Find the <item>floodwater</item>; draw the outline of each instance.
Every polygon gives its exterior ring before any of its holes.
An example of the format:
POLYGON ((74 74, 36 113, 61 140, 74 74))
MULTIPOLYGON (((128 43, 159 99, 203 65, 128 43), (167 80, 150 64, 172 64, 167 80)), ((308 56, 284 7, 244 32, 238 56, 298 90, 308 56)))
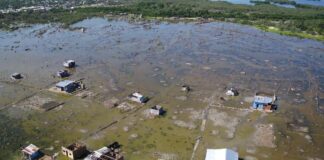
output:
POLYGON ((192 22, 188 23, 150 22, 97 18, 80 21, 66 30, 56 24, 36 25, 11 32, 0 31, 0 147, 3 151, 0 155, 9 159, 19 159, 19 148, 30 143, 38 145, 48 154, 59 152, 61 146, 78 141, 86 143, 91 151, 115 141, 121 142, 126 159, 190 159, 197 137, 202 137, 193 158, 198 160, 203 159, 207 148, 231 148, 238 151, 241 159, 324 159, 322 152, 324 145, 324 46, 322 42, 268 33, 246 26, 228 23, 214 22, 201 24, 192 22), (62 68, 62 62, 69 59, 75 59, 77 66, 70 78, 74 80, 83 79, 87 89, 86 96, 67 96, 51 93, 47 89, 60 80, 52 75, 62 68), (116 97, 120 102, 127 101, 125 97, 133 91, 139 91, 152 98, 147 105, 137 105, 140 109, 133 112, 123 113, 114 108, 106 108, 103 102, 116 97), (250 103, 246 100, 258 91, 274 93, 279 97, 279 109, 272 114, 249 110, 250 103), (155 119, 145 119, 141 111, 159 103, 167 109, 167 116, 155 119), (48 101, 64 102, 65 104, 46 113, 32 108, 48 101), (201 115, 208 105, 210 108, 205 128, 201 130, 201 115), (228 87, 238 88, 240 95, 236 97, 226 97, 225 92, 228 87), (14 82, 8 77, 13 71, 24 74, 24 79, 14 82), (182 84, 188 84, 193 88, 192 92, 184 93, 180 90, 182 84), (113 121, 119 121, 110 127, 104 128, 113 121), (260 130, 260 126, 264 127, 265 133, 260 130))
MULTIPOLYGON (((315 6, 324 6, 324 1, 322 0, 293 0, 298 4, 312 5, 315 6)), ((254 5, 254 3, 251 3, 250 0, 225 0, 225 1, 235 4, 239 4, 254 5)), ((293 6, 291 5, 282 5, 274 3, 274 5, 277 5, 282 7, 293 8, 293 6)), ((218 0, 210 0, 213 1, 220 1, 218 0)))

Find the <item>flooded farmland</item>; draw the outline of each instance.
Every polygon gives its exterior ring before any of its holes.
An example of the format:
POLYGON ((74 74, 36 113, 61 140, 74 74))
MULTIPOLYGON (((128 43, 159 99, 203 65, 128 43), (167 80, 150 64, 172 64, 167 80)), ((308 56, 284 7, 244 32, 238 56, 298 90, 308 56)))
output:
MULTIPOLYGON (((77 141, 85 143, 90 150, 96 150, 117 140, 122 146, 122 153, 126 159, 139 160, 163 159, 168 160, 204 160, 207 148, 230 148, 239 152, 239 157, 245 160, 269 159, 323 160, 324 135, 324 44, 320 42, 268 33, 246 26, 222 22, 199 23, 191 22, 187 23, 149 22, 99 18, 92 18, 77 23, 66 29, 57 24, 35 25, 10 32, 0 31, 0 137, 1 157, 5 159, 21 159, 20 148, 32 143, 42 148, 44 152, 50 155, 60 152, 61 146, 66 146, 77 141), (86 89, 73 95, 64 95, 47 90, 62 79, 55 76, 56 72, 63 69, 62 63, 70 59, 76 60, 77 67, 70 71, 71 75, 68 79, 77 80, 82 79, 86 89), (272 113, 267 113, 250 109, 252 96, 258 91, 277 94, 279 104, 278 109, 272 113), (166 110, 166 115, 158 118, 147 117, 144 111, 155 105, 162 105, 166 110), (130 93, 138 91, 151 99, 144 105, 130 102, 126 98, 130 93), (228 97, 224 93, 231 87, 238 88, 239 96, 228 97), (17 81, 10 80, 10 75, 16 72, 21 73, 25 77, 17 81), (110 104, 115 103, 128 105, 130 110, 122 111, 110 104), (45 111, 39 108, 54 103, 59 105, 51 110, 45 111), (183 84, 189 85, 192 91, 184 92, 180 89, 183 84)), ((68 159, 60 154, 57 159, 68 159)))

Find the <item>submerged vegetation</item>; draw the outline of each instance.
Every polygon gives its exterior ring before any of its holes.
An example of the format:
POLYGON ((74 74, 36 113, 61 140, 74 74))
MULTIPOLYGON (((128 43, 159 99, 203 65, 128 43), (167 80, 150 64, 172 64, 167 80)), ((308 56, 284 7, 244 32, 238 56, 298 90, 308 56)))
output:
POLYGON ((141 15, 145 18, 150 17, 185 17, 190 18, 194 17, 211 18, 217 20, 252 25, 265 30, 279 32, 279 33, 320 40, 324 40, 324 7, 315 7, 285 8, 267 4, 262 4, 254 6, 240 5, 236 5, 223 2, 193 1, 173 1, 175 2, 167 1, 142 1, 138 2, 134 2, 121 5, 102 7, 91 7, 77 8, 72 11, 67 9, 53 9, 49 11, 34 11, 0 14, 0 28, 14 29, 17 24, 22 23, 30 24, 37 23, 59 22, 68 25, 89 17, 100 16, 108 14, 113 14, 128 13, 141 15), (268 30, 269 27, 277 28, 277 30, 268 30))

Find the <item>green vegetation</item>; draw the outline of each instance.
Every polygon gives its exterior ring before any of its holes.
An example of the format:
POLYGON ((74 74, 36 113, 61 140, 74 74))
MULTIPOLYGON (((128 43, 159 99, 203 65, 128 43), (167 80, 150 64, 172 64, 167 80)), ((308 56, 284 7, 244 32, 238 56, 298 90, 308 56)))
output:
POLYGON ((250 0, 250 3, 252 3, 256 5, 265 4, 270 4, 270 1, 266 1, 254 0, 250 0))
POLYGON ((16 149, 22 146, 24 141, 26 138, 24 131, 21 127, 21 122, 17 120, 14 120, 14 122, 16 123, 12 123, 13 121, 13 119, 12 119, 8 117, 4 114, 0 114, 0 125, 2 128, 0 134, 0 147, 1 151, 0 156, 3 157, 9 157, 14 156, 14 153, 18 150, 16 149))
POLYGON ((35 11, 5 14, 0 14, 0 28, 14 29, 15 24, 24 23, 29 24, 38 23, 59 22, 68 25, 89 17, 100 16, 108 14, 112 14, 129 13, 141 15, 145 18, 154 17, 160 17, 164 18, 173 17, 180 17, 191 18, 196 17, 211 18, 215 20, 231 22, 256 26, 267 31, 271 31, 287 35, 292 35, 300 37, 309 38, 320 40, 324 40, 324 7, 308 7, 304 6, 300 8, 285 8, 267 4, 262 4, 254 6, 238 5, 231 4, 224 2, 194 1, 179 1, 143 1, 128 3, 125 5, 105 7, 96 7, 78 8, 73 11, 61 9, 54 9, 47 12, 35 11), (268 27, 274 27, 278 30, 269 30, 268 27))
MULTIPOLYGON (((0 9, 12 8, 16 9, 18 8, 31 6, 38 5, 45 6, 52 5, 58 5, 67 4, 67 2, 66 0, 30 0, 0 0, 0 9)), ((82 1, 76 0, 77 1, 69 2, 68 4, 78 5, 83 4, 88 4, 95 3, 95 1, 93 0, 86 0, 82 1)))
POLYGON ((24 5, 27 6, 28 6, 33 2, 30 0, 25 0, 23 3, 19 0, 0 0, 0 9, 3 9, 11 7, 14 8, 18 8, 24 5))

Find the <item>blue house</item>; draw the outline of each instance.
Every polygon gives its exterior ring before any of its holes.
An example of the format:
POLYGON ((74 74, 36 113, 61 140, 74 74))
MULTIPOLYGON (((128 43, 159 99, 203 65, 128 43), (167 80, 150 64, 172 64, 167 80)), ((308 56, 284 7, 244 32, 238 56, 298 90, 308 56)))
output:
POLYGON ((273 98, 265 96, 256 95, 254 98, 254 100, 252 104, 252 108, 254 109, 258 109, 263 110, 264 108, 265 107, 269 105, 272 105, 275 101, 276 100, 275 95, 273 98))
POLYGON ((44 156, 44 155, 37 146, 36 146, 32 144, 29 145, 23 149, 22 148, 23 157, 24 155, 24 160, 37 160, 44 156))
POLYGON ((60 89, 62 91, 64 91, 70 93, 76 90, 78 87, 79 86, 78 83, 74 82, 76 81, 69 80, 65 80, 63 81, 62 81, 56 84, 56 87, 60 89))

